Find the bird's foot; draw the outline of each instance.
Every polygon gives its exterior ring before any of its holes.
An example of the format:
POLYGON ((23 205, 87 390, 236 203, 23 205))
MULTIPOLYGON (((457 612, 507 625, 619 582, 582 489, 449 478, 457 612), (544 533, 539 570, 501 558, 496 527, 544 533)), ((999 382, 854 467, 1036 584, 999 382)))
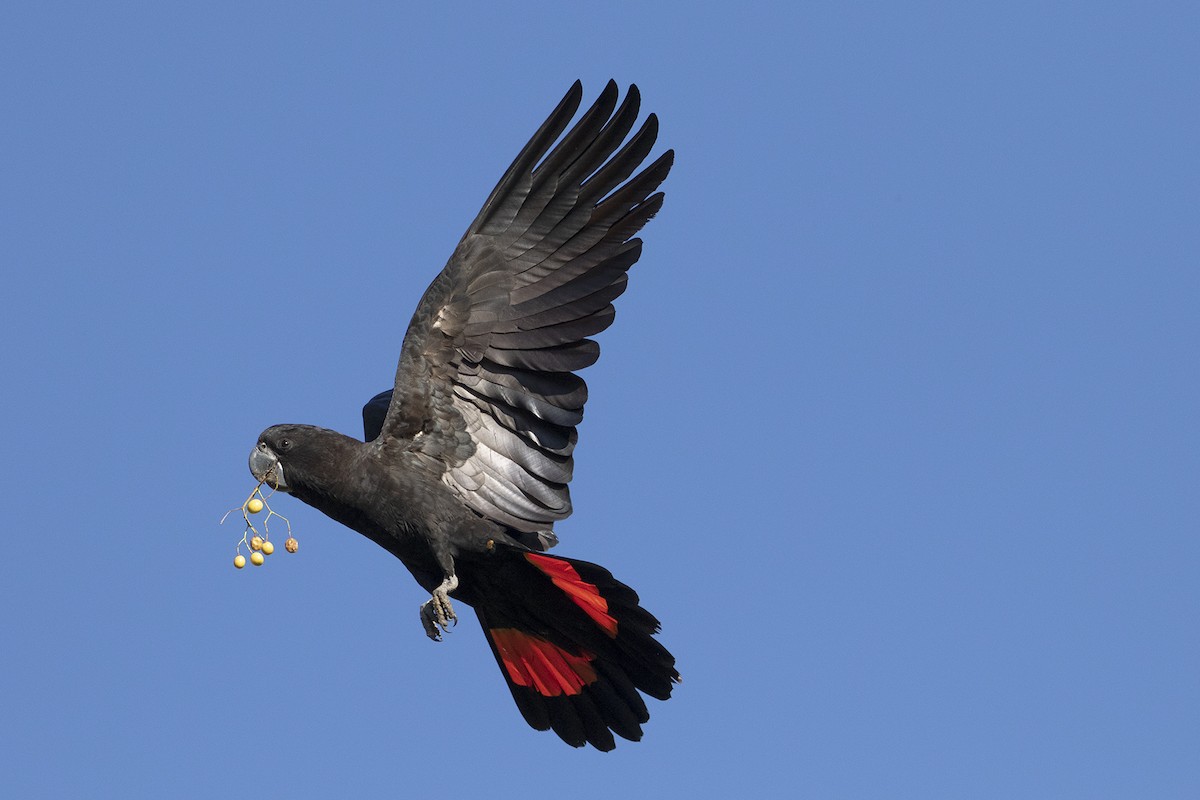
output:
POLYGON ((420 619, 428 637, 435 641, 441 641, 443 631, 448 631, 458 621, 449 599, 449 593, 458 587, 458 581, 456 576, 450 575, 433 592, 430 600, 425 602, 420 608, 420 619))

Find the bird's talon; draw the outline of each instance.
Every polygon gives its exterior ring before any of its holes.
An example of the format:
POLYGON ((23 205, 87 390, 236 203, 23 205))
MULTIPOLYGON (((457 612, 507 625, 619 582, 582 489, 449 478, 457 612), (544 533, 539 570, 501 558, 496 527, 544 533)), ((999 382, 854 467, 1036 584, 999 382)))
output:
POLYGON ((442 641, 442 632, 449 632, 450 628, 457 624, 457 617, 450 603, 448 593, 458 587, 457 577, 451 576, 434 590, 430 599, 423 604, 420 609, 420 617, 427 636, 435 641, 442 641))
POLYGON ((421 622, 427 636, 435 642, 442 641, 442 637, 436 612, 432 606, 432 601, 428 601, 420 606, 420 616, 421 622))

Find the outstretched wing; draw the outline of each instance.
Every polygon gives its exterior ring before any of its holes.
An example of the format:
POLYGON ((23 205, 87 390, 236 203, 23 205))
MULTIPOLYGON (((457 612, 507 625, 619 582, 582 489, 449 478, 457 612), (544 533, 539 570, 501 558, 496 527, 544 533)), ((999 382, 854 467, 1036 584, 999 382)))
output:
POLYGON ((647 157, 657 137, 657 119, 651 114, 626 143, 639 112, 640 95, 633 85, 618 108, 618 87, 611 80, 594 104, 559 141, 579 105, 583 89, 577 81, 504 174, 444 268, 425 293, 409 325, 402 348, 390 405, 379 423, 380 397, 363 409, 368 439, 375 439, 384 457, 418 462, 438 476, 478 513, 523 532, 543 531, 572 512, 568 486, 573 471, 572 455, 587 393, 585 382, 573 373, 597 361, 599 345, 587 338, 607 328, 615 318, 612 301, 626 289, 627 271, 639 258, 642 241, 632 238, 661 207, 663 195, 655 192, 672 167, 673 153, 669 150, 631 179, 647 157))

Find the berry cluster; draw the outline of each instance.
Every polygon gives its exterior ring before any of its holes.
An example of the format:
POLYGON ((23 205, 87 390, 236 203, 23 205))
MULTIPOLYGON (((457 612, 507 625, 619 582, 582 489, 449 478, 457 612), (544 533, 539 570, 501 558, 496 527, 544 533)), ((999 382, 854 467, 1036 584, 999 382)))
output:
POLYGON ((246 525, 241 541, 237 544, 234 566, 242 570, 248 561, 241 551, 243 544, 250 550, 249 562, 255 566, 263 566, 266 558, 274 553, 275 547, 269 538, 269 524, 272 517, 277 517, 283 521, 287 528, 288 537, 284 543, 285 550, 291 554, 298 551, 298 542, 291 534, 290 521, 285 517, 273 511, 261 491, 263 484, 260 482, 240 508, 231 509, 222 519, 222 524, 231 513, 240 510, 246 525), (251 515, 260 514, 265 508, 267 515, 261 522, 261 533, 250 519, 251 515))

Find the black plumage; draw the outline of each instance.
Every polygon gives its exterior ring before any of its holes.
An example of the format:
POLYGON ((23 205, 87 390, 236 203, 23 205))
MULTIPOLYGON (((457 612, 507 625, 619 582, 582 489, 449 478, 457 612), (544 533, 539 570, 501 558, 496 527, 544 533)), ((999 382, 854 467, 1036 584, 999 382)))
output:
POLYGON ((567 743, 612 749, 612 733, 637 740, 648 714, 638 691, 665 700, 678 677, 672 656, 653 638, 659 622, 638 605, 637 594, 595 564, 540 554, 556 542, 552 525, 572 513, 569 491, 578 426, 587 397, 586 383, 573 373, 596 362, 600 347, 590 339, 614 322, 613 302, 627 287, 627 272, 641 255, 641 240, 632 238, 663 205, 659 187, 673 165, 670 150, 643 168, 657 136, 658 120, 651 114, 631 136, 641 100, 633 86, 618 107, 618 87, 612 81, 569 131, 583 92, 578 81, 514 160, 419 303, 405 334, 393 389, 376 396, 363 409, 365 442, 313 426, 283 425, 266 429, 251 456, 251 472, 382 545, 401 560, 432 597, 420 610, 425 630, 435 640, 454 619, 451 598, 474 606, 520 711, 535 729, 553 728, 567 743))

